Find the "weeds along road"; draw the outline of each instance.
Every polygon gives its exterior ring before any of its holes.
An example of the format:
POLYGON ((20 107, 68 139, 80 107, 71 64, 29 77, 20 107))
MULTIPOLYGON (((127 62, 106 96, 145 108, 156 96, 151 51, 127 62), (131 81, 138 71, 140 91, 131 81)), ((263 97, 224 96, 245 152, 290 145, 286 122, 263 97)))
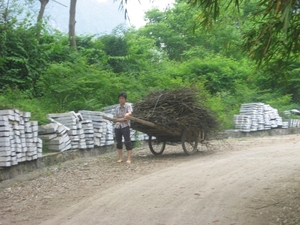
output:
POLYGON ((100 156, 69 161, 59 166, 53 166, 13 180, 2 182, 0 196, 0 224, 41 224, 45 225, 64 224, 138 225, 143 224, 155 225, 202 224, 254 225, 269 224, 300 224, 300 135, 286 135, 260 138, 231 139, 213 143, 213 150, 205 150, 193 156, 185 156, 180 146, 168 146, 162 156, 154 157, 147 148, 136 149, 133 154, 133 161, 131 165, 116 163, 116 153, 107 153, 100 156))

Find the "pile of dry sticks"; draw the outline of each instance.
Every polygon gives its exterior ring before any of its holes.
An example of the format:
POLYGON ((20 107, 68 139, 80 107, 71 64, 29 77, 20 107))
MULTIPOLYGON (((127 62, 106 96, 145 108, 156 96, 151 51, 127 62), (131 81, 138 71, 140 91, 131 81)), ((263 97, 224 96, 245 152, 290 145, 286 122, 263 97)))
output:
MULTIPOLYGON (((219 126, 217 119, 209 109, 202 104, 205 101, 197 90, 190 88, 184 88, 186 89, 170 90, 158 91, 150 94, 134 104, 132 116, 141 119, 148 121, 168 129, 174 129, 181 130, 185 128, 188 129, 204 130, 207 134, 217 130, 219 126)), ((145 125, 132 121, 132 129, 140 128, 136 130, 148 130, 145 125)))

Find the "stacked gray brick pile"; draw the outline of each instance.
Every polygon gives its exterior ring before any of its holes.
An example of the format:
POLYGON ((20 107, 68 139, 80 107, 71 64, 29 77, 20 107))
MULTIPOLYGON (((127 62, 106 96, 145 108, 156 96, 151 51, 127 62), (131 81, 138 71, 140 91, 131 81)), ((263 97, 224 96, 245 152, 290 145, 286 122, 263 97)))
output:
POLYGON ((289 122, 285 121, 281 123, 283 124, 282 127, 282 128, 287 129, 289 126, 289 122))
POLYGON ((82 110, 78 112, 82 117, 83 121, 91 121, 93 126, 94 134, 94 145, 100 147, 98 146, 103 146, 110 145, 114 144, 113 130, 113 126, 112 122, 109 121, 102 118, 103 115, 105 115, 112 118, 114 116, 111 114, 98 111, 92 111, 82 110))
POLYGON ((84 130, 84 134, 86 143, 86 147, 89 148, 94 148, 94 131, 93 124, 91 120, 84 120, 79 122, 82 124, 82 129, 84 130))
POLYGON ((287 122, 289 125, 289 127, 299 128, 300 126, 300 120, 298 119, 289 119, 289 121, 287 122))
POLYGON ((59 123, 54 122, 46 125, 39 126, 39 132, 38 130, 39 138, 43 139, 45 149, 52 151, 64 152, 65 151, 71 149, 71 141, 68 134, 69 128, 59 123))
POLYGON ((87 147, 86 141, 85 138, 84 129, 82 128, 82 124, 80 123, 80 119, 75 112, 68 112, 68 113, 48 114, 47 117, 51 122, 57 122, 64 125, 69 128, 68 133, 69 137, 71 140, 71 149, 86 149, 87 147))
POLYGON ((38 136, 38 121, 30 121, 31 113, 29 112, 23 112, 16 109, 12 109, 10 110, 0 110, 0 166, 3 167, 9 166, 16 165, 21 162, 34 160, 42 156, 42 140, 38 136))
POLYGON ((245 104, 242 104, 240 110, 240 114, 238 115, 234 115, 234 120, 235 128, 238 129, 243 132, 247 132, 263 130, 267 130, 273 128, 281 127, 285 128, 284 124, 281 117, 279 116, 278 111, 278 110, 273 108, 269 105, 262 103, 249 103, 245 104))

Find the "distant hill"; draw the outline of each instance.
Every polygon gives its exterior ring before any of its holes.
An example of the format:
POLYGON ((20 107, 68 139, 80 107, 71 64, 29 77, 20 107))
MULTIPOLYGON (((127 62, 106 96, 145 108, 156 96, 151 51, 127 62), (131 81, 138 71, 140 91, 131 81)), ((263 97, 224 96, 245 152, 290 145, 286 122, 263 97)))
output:
MULTIPOLYGON (((109 33, 120 24, 126 24, 124 17, 124 12, 119 10, 119 3, 112 0, 102 1, 104 0, 77 0, 76 17, 76 35, 89 34, 100 34, 109 33)), ((68 32, 69 18, 69 12, 70 0, 50 0, 46 8, 45 12, 45 16, 49 18, 49 25, 63 32, 68 32)), ((39 3, 35 3, 34 7, 34 11, 37 13, 39 9, 39 3)))

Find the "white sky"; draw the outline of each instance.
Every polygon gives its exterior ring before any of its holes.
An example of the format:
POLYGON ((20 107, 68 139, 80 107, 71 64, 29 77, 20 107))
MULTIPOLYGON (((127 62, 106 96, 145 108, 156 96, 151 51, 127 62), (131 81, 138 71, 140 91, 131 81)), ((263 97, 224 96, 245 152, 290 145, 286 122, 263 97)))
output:
MULTIPOLYGON (((127 8, 129 17, 130 19, 130 25, 132 25, 138 28, 145 25, 144 16, 145 12, 151 9, 152 8, 157 7, 161 10, 163 10, 167 7, 172 5, 175 1, 173 0, 140 0, 140 4, 138 0, 128 0, 127 8)), ((95 1, 102 2, 113 1, 111 0, 97 0, 95 1)), ((117 1, 113 3, 119 5, 119 1, 117 1)))
MULTIPOLYGON (((119 25, 125 22, 124 17, 124 11, 118 10, 121 0, 81 0, 77 1, 76 20, 76 32, 79 34, 98 34, 109 33, 119 25), (110 11, 102 11, 106 9, 110 11), (88 8, 92 6, 93 8, 88 8)), ((131 0, 127 0, 127 6, 130 23, 126 21, 129 25, 135 26, 137 29, 145 25, 144 16, 145 12, 155 7, 159 8, 162 12, 167 7, 171 7, 176 0, 139 0, 131 0)), ((70 0, 51 0, 46 9, 45 15, 50 17, 49 24, 53 27, 64 32, 68 32, 69 10, 70 0)), ((39 5, 38 1, 36 1, 36 7, 34 8, 38 13, 39 5)))

